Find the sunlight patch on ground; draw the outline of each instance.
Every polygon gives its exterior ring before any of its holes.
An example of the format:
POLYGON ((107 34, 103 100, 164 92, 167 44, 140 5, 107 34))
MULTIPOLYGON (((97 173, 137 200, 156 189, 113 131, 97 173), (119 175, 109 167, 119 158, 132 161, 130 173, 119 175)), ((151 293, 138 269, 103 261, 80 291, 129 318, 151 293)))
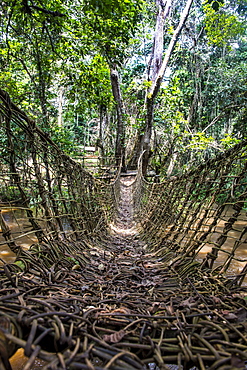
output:
POLYGON ((109 226, 111 232, 115 233, 122 236, 135 236, 138 232, 136 228, 135 227, 129 228, 121 228, 119 227, 115 224, 111 223, 109 226))

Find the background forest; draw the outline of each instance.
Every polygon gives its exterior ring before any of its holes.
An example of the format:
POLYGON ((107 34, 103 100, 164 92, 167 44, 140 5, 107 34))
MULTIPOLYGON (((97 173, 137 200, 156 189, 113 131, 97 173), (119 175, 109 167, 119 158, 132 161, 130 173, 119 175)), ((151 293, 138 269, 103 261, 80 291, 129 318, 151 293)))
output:
POLYGON ((158 175, 167 176, 190 168, 246 138, 247 100, 247 37, 246 30, 247 0, 190 1, 136 0, 0 0, 0 86, 20 108, 26 111, 50 137, 70 155, 75 156, 84 151, 86 146, 95 146, 100 156, 115 157, 118 164, 122 155, 128 168, 135 168, 140 154, 145 150, 146 165, 158 175))

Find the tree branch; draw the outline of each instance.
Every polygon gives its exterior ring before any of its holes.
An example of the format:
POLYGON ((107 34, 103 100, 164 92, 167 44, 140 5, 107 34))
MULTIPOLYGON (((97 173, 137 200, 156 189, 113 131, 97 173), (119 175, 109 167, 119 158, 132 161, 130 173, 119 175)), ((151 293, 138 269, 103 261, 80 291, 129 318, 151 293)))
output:
POLYGON ((227 111, 233 108, 240 107, 237 105, 233 105, 226 107, 226 108, 209 123, 208 126, 201 131, 204 132, 213 125, 221 118, 225 115, 227 111))
POLYGON ((46 14, 53 15, 51 16, 57 17, 55 16, 59 17, 63 17, 66 15, 57 11, 51 11, 40 7, 35 5, 32 5, 30 6, 29 7, 42 12, 46 14))
POLYGON ((179 36, 184 25, 189 14, 190 8, 193 2, 193 0, 188 0, 186 5, 183 11, 181 16, 180 21, 173 35, 166 52, 165 57, 159 70, 159 71, 158 75, 149 92, 149 97, 153 100, 155 99, 159 91, 166 69, 168 65, 169 60, 176 43, 179 36))
POLYGON ((55 17, 62 17, 66 15, 57 11, 53 11, 43 8, 40 7, 36 5, 35 6, 31 0, 32 4, 33 5, 29 5, 28 2, 28 0, 22 0, 23 8, 23 9, 26 13, 31 15, 32 13, 32 9, 38 10, 39 11, 43 13, 51 15, 55 17))

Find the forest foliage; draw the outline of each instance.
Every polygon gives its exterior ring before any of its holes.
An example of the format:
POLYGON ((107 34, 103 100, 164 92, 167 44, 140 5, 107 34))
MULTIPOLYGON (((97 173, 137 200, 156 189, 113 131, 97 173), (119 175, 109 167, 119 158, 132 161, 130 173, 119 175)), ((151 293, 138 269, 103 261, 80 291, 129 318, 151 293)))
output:
MULTIPOLYGON (((151 62, 157 41, 155 33, 159 11, 163 12, 163 32, 161 62, 163 61, 184 9, 188 1, 88 0, 0 0, 0 86, 19 107, 23 109, 69 154, 74 155, 87 146, 97 146, 100 155, 114 156, 120 141, 129 164, 137 148, 136 144, 147 128, 147 104, 150 92, 155 83, 150 77, 156 65, 151 62), (114 94, 113 72, 118 75, 119 101, 114 94)), ((157 174, 168 175, 195 165, 228 148, 246 137, 247 100, 247 37, 246 32, 247 0, 207 0, 193 2, 174 46, 157 95, 153 101, 152 123, 150 127, 149 166, 157 174)))

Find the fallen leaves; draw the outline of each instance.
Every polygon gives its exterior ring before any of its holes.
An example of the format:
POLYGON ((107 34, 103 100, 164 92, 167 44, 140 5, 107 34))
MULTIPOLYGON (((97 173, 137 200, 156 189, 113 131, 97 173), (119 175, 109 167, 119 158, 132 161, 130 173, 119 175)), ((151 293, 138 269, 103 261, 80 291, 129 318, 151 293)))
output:
POLYGON ((116 309, 115 309, 109 313, 113 314, 131 314, 131 310, 130 310, 126 307, 120 307, 116 309))
POLYGON ((193 298, 195 297, 189 297, 189 298, 181 302, 180 305, 182 307, 191 309, 192 308, 198 305, 197 304, 197 303, 195 299, 193 298))
POLYGON ((130 310, 126 307, 121 307, 111 310, 103 310, 99 312, 97 312, 96 317, 98 317, 104 315, 108 316, 121 314, 125 315, 126 313, 127 315, 131 314, 131 310, 130 310))
POLYGON ((238 322, 242 322, 246 321, 247 315, 247 310, 243 307, 233 312, 228 311, 230 310, 223 310, 221 311, 224 318, 230 321, 238 322))
POLYGON ((247 368, 245 366, 245 362, 236 355, 233 354, 231 358, 231 365, 233 369, 243 369, 247 368))
POLYGON ((105 267, 106 266, 102 263, 98 265, 98 270, 103 271, 104 271, 105 267))
POLYGON ((117 343, 126 335, 126 331, 124 330, 120 330, 120 331, 112 333, 113 334, 107 335, 107 334, 103 336, 103 340, 110 343, 117 343))

